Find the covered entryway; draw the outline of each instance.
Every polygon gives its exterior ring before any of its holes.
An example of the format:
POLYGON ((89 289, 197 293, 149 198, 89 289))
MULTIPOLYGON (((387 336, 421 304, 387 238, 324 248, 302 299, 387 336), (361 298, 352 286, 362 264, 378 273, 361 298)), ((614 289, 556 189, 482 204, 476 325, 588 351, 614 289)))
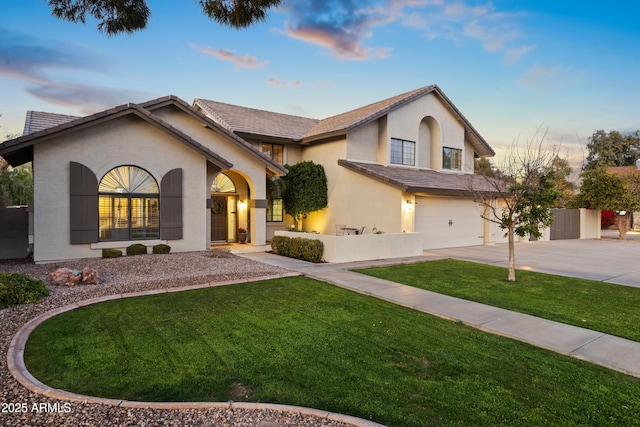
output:
POLYGON ((211 242, 235 242, 235 232, 237 221, 237 214, 236 210, 238 193, 237 194, 236 186, 232 179, 227 175, 223 173, 219 173, 215 178, 211 187, 211 242))
POLYGON ((471 199, 458 197, 423 196, 416 198, 415 222, 414 231, 423 233, 423 248, 427 249, 484 245, 484 220, 481 216, 483 208, 471 199))

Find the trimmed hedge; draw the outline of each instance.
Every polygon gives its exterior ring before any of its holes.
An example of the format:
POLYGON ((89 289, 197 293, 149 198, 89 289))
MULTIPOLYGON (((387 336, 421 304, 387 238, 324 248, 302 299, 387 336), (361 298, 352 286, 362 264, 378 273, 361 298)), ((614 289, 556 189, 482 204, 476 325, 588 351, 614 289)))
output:
POLYGON ((112 249, 104 248, 106 249, 102 249, 102 258, 118 258, 122 256, 122 251, 117 249, 112 249))
POLYGON ((128 256, 137 255, 147 254, 147 248, 145 245, 141 244, 132 244, 126 248, 126 253, 128 256))
POLYGON ((324 246, 322 242, 316 239, 292 238, 285 236, 274 236, 271 243, 274 253, 280 255, 312 262, 321 262, 323 254, 324 246))
POLYGON ((0 308, 4 308, 17 305, 29 303, 40 303, 42 297, 50 295, 43 282, 25 275, 17 273, 0 273, 0 308))
POLYGON ((157 244, 159 245, 154 245, 152 248, 152 253, 155 254, 166 254, 170 253, 171 247, 165 244, 157 244))

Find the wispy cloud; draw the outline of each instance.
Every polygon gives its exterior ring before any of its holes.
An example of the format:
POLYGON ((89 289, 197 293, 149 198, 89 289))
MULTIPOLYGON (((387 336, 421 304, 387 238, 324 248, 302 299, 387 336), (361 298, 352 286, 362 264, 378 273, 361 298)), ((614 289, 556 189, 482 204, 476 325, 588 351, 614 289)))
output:
POLYGON ((567 73, 565 70, 559 67, 550 67, 536 66, 531 68, 523 75, 518 79, 518 83, 524 86, 548 87, 563 78, 567 73))
POLYGON ((371 36, 372 28, 383 23, 386 17, 378 12, 378 8, 372 8, 370 0, 348 0, 344 1, 332 0, 301 0, 287 3, 283 8, 290 18, 283 33, 291 37, 326 48, 331 51, 334 57, 344 60, 363 60, 386 57, 391 48, 385 47, 368 47, 363 45, 363 41, 371 36))
POLYGON ((141 92, 122 89, 85 85, 61 81, 49 77, 50 71, 63 70, 75 70, 103 72, 109 67, 101 60, 95 59, 98 55, 93 55, 79 47, 66 45, 56 42, 55 47, 51 41, 33 38, 28 36, 7 31, 0 28, 0 38, 4 42, 0 46, 0 76, 26 83, 25 91, 35 97, 51 104, 73 108, 84 114, 90 114, 127 102, 144 99, 145 95, 141 92))
POLYGON ((521 35, 516 21, 522 14, 498 12, 490 1, 484 4, 471 5, 463 0, 353 0, 344 1, 330 0, 298 0, 287 4, 282 8, 291 17, 281 32, 291 37, 326 48, 338 59, 349 60, 367 60, 387 57, 392 48, 381 46, 366 46, 366 41, 373 37, 376 28, 384 25, 397 24, 420 31, 427 40, 444 39, 457 42, 478 41, 484 50, 490 52, 505 52, 504 64, 512 64, 531 50, 531 46, 521 46, 518 41, 521 35))
POLYGON ((0 38, 3 42, 0 46, 0 76, 11 78, 34 83, 51 83, 50 79, 46 77, 47 71, 58 69, 73 69, 96 70, 104 69, 105 64, 85 59, 89 55, 80 55, 72 53, 81 50, 76 46, 67 46, 59 44, 54 48, 48 41, 35 39, 19 34, 0 29, 0 38))
POLYGON ((88 115, 129 102, 139 102, 151 97, 144 92, 121 89, 73 84, 66 84, 56 83, 54 84, 45 84, 26 89, 27 92, 39 99, 48 103, 77 110, 83 114, 88 115))
POLYGON ((292 82, 287 82, 274 78, 270 78, 266 81, 270 84, 275 86, 288 87, 297 87, 301 85, 301 83, 299 80, 292 82))
POLYGON ((220 49, 214 49, 207 47, 199 47, 194 44, 190 43, 189 46, 201 52, 214 57, 220 60, 231 62, 238 68, 255 69, 267 65, 269 61, 265 60, 261 61, 256 57, 247 54, 241 55, 228 50, 220 49))

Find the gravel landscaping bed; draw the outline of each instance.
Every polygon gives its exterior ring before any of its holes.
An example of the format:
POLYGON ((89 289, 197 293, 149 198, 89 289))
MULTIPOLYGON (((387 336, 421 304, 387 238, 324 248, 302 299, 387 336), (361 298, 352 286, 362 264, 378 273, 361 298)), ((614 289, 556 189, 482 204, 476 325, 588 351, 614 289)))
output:
POLYGON ((40 304, 30 304, 0 310, 0 412, 0 426, 35 426, 196 426, 235 426, 246 427, 305 426, 348 427, 348 424, 317 417, 269 410, 209 409, 183 409, 177 410, 135 409, 85 403, 56 401, 33 393, 21 386, 10 374, 7 367, 7 350, 11 340, 20 327, 35 317, 52 309, 91 298, 107 295, 259 277, 286 273, 286 270, 233 255, 226 251, 217 249, 212 251, 158 255, 144 255, 124 257, 116 259, 89 259, 38 265, 17 261, 0 261, 0 271, 23 273, 44 281, 51 294, 40 304), (80 285, 73 287, 52 286, 47 283, 46 274, 60 267, 80 269, 87 266, 99 271, 101 284, 97 285, 80 285))

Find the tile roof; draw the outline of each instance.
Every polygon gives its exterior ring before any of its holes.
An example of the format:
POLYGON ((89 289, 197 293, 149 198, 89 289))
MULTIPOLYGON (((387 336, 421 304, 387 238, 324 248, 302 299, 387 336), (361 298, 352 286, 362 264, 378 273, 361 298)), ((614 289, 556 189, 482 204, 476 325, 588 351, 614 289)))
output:
POLYGON ((635 166, 617 166, 613 167, 607 167, 606 170, 607 172, 617 176, 620 177, 625 177, 630 175, 634 175, 640 173, 637 167, 635 166))
POLYGON ((279 113, 239 106, 203 99, 195 99, 194 106, 201 108, 207 115, 230 131, 242 134, 262 135, 299 141, 305 133, 320 120, 315 119, 279 113))
POLYGON ((321 120, 313 127, 306 132, 305 138, 310 138, 334 132, 345 132, 357 127, 362 124, 367 123, 380 117, 399 106, 418 97, 433 91, 436 87, 434 84, 386 99, 337 115, 321 120))
POLYGON ((25 163, 33 159, 33 145, 49 138, 68 132, 127 115, 133 114, 154 125, 200 152, 216 165, 228 169, 232 167, 232 163, 223 158, 181 131, 138 105, 129 103, 122 105, 91 115, 64 122, 57 125, 33 132, 18 138, 0 143, 0 155, 13 166, 25 163))
POLYGON ((500 193, 499 188, 506 188, 498 181, 481 175, 443 172, 402 167, 388 166, 344 160, 339 160, 338 165, 396 187, 408 193, 412 193, 436 195, 450 195, 471 196, 475 194, 500 193))
POLYGON ((381 117, 393 110, 426 94, 433 93, 443 102, 462 123, 477 152, 482 155, 495 155, 494 151, 478 132, 453 104, 437 85, 429 85, 340 114, 320 120, 255 109, 202 99, 194 100, 194 106, 202 109, 207 115, 230 131, 240 134, 262 135, 292 140, 296 142, 310 143, 335 136, 342 135, 364 124, 368 123, 381 117))
POLYGON ((79 118, 78 116, 65 115, 52 113, 33 111, 27 111, 23 132, 22 136, 26 135, 53 127, 69 122, 79 118))

